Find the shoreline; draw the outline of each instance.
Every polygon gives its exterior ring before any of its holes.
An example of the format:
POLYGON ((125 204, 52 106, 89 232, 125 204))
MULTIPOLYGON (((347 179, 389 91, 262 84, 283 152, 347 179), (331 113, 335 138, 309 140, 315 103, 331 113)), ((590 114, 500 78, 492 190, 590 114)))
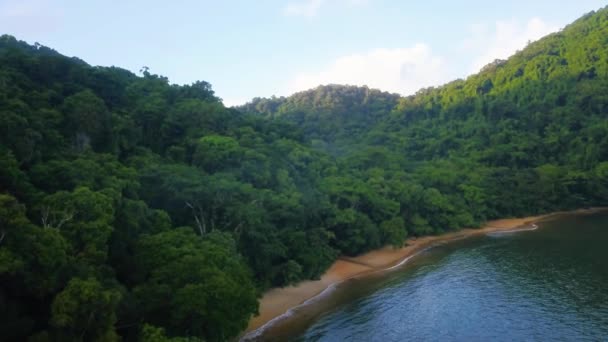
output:
POLYGON ((240 337, 244 340, 254 338, 267 328, 290 314, 294 308, 303 306, 331 291, 339 284, 350 279, 361 277, 374 273, 394 269, 401 266, 420 253, 439 244, 492 233, 508 233, 538 229, 537 223, 568 214, 589 214, 608 209, 608 208, 589 208, 570 211, 555 212, 541 215, 518 218, 499 219, 486 222, 482 228, 468 228, 433 236, 426 236, 407 239, 404 247, 396 249, 386 246, 355 257, 339 257, 318 280, 310 280, 301 282, 295 285, 282 288, 274 288, 265 292, 260 300, 259 315, 251 318, 247 328, 240 337))

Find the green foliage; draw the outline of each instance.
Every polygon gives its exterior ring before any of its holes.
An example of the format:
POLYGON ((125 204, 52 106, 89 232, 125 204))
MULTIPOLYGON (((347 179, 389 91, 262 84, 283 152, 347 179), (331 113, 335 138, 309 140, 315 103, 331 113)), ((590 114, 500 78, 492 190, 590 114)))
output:
POLYGON ((24 263, 15 252, 8 248, 7 245, 23 230, 28 229, 31 224, 24 214, 25 208, 20 204, 12 196, 6 195, 0 195, 0 226, 2 229, 0 237, 2 238, 1 242, 4 248, 0 249, 0 274, 13 274, 22 269, 24 263))
POLYGON ((86 279, 72 278, 64 290, 57 294, 52 304, 51 325, 57 328, 56 339, 62 340, 118 341, 120 339, 113 328, 116 321, 115 311, 121 296, 119 291, 115 289, 106 289, 95 279, 86 279))
POLYGON ((608 25, 608 8, 585 16, 560 31, 529 45, 508 60, 496 60, 471 77, 404 97, 363 87, 326 85, 285 98, 256 99, 241 108, 225 108, 206 81, 183 86, 170 85, 167 79, 144 70, 142 78, 120 68, 93 67, 40 45, 31 46, 10 36, 0 36, 0 304, 0 330, 3 340, 63 340, 219 341, 235 338, 258 309, 257 298, 264 289, 319 278, 340 254, 353 255, 386 245, 403 246, 406 237, 440 233, 465 227, 477 227, 490 219, 596 205, 608 205, 608 25))
POLYGON ((145 324, 142 329, 139 341, 142 342, 201 342, 204 341, 194 337, 166 337, 165 329, 152 326, 148 324, 145 324))
POLYGON ((241 152, 239 146, 238 141, 231 137, 212 135, 203 137, 197 142, 193 156, 193 164, 201 168, 210 173, 216 172, 220 170, 219 168, 232 167, 237 165, 241 152))
POLYGON ((395 217, 391 219, 383 222, 379 226, 382 236, 382 240, 394 247, 398 248, 403 246, 407 235, 407 231, 404 226, 405 225, 404 220, 400 217, 395 217))
POLYGON ((257 312, 257 302, 256 291, 246 266, 236 252, 236 247, 231 238, 221 233, 212 233, 208 239, 202 239, 189 228, 178 228, 170 231, 144 237, 140 241, 136 255, 139 265, 137 269, 141 278, 148 280, 134 289, 145 319, 153 324, 166 327, 172 335, 179 335, 184 331, 208 341, 222 341, 234 336, 247 326, 250 312, 257 312))
POLYGON ((364 87, 329 85, 297 93, 287 98, 283 97, 279 98, 274 97, 269 99, 256 98, 239 109, 243 111, 257 113, 269 118, 282 118, 292 122, 302 129, 305 134, 313 139, 317 139, 328 151, 337 154, 342 153, 344 145, 354 142, 351 136, 361 134, 366 131, 368 127, 376 123, 397 104, 399 97, 398 95, 364 87))
POLYGON ((64 120, 64 126, 68 135, 72 135, 72 141, 74 148, 78 151, 82 151, 92 145, 97 151, 105 146, 110 139, 107 137, 110 132, 110 122, 111 118, 103 100, 98 97, 90 90, 84 90, 68 97, 64 101, 62 111, 65 115, 64 120))

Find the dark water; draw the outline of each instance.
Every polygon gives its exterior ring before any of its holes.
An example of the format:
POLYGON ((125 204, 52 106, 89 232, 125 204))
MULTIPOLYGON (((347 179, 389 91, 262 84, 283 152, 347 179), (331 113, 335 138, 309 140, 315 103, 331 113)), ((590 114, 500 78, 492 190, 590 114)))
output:
POLYGON ((265 340, 312 341, 452 341, 494 341, 499 340, 516 341, 608 341, 608 213, 586 216, 567 216, 554 221, 541 223, 540 228, 534 231, 491 235, 455 242, 434 248, 420 255, 398 270, 347 282, 331 294, 297 310, 296 314, 267 330, 261 338, 265 340))

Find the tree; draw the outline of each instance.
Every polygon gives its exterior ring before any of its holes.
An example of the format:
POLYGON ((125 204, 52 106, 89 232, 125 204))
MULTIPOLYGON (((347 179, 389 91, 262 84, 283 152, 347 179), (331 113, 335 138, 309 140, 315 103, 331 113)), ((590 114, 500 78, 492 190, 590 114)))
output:
POLYGON ((148 324, 144 324, 141 333, 139 341, 142 342, 203 342, 199 339, 194 337, 167 337, 166 334, 165 329, 153 326, 148 324))
POLYGON ((226 235, 215 233, 208 239, 202 239, 189 228, 181 228, 144 237, 140 241, 136 256, 140 264, 138 268, 141 278, 149 280, 135 288, 135 292, 140 302, 144 319, 153 324, 167 328, 167 332, 172 335, 179 335, 186 331, 191 335, 210 341, 226 340, 238 334, 246 325, 251 315, 257 312, 257 293, 251 281, 249 271, 238 255, 233 241, 226 235))
POLYGON ((404 226, 404 221, 401 217, 396 217, 389 220, 382 222, 379 227, 382 235, 382 240, 386 243, 391 245, 397 248, 403 247, 405 240, 407 236, 407 231, 404 226))
POLYGON ((598 181, 599 188, 597 194, 598 197, 604 204, 608 198, 608 162, 602 162, 595 167, 595 176, 598 181))
POLYGON ((204 80, 187 86, 170 84, 168 79, 144 69, 141 76, 116 67, 96 67, 38 44, 31 45, 6 35, 0 37, 0 300, 0 330, 6 340, 139 339, 145 340, 190 339, 225 340, 237 335, 257 308, 256 295, 272 286, 281 286, 320 276, 339 255, 355 255, 388 244, 401 247, 406 236, 418 236, 480 225, 486 220, 589 206, 608 205, 608 122, 608 62, 608 8, 581 18, 559 32, 538 40, 505 61, 496 61, 474 75, 404 97, 364 87, 328 85, 280 98, 259 99, 239 108, 226 108, 204 80))
POLYGON ((115 312, 121 297, 120 292, 115 289, 104 288, 98 281, 92 278, 85 279, 73 278, 68 284, 66 288, 57 295, 52 304, 52 312, 51 323, 57 330, 54 334, 56 338, 63 340, 116 341, 120 340, 114 329, 116 318, 115 312))
POLYGON ((238 165, 242 152, 237 141, 233 137, 215 135, 211 135, 200 138, 195 148, 195 151, 193 155, 193 164, 201 168, 207 172, 213 173, 225 168, 230 168, 238 165))
POLYGON ((105 262, 107 255, 107 244, 113 229, 112 224, 114 217, 114 210, 111 198, 100 192, 96 192, 84 187, 80 187, 71 192, 62 191, 46 197, 40 209, 40 217, 44 228, 58 230, 65 239, 70 243, 73 253, 78 256, 78 262, 87 267, 100 265, 105 262))
POLYGON ((110 141, 110 124, 111 116, 107 109, 103 100, 98 97, 90 90, 84 90, 65 99, 62 110, 66 113, 64 126, 72 137, 73 145, 77 151, 83 151, 90 146, 98 150, 103 149, 103 144, 110 141))
POLYGON ((20 231, 28 228, 32 225, 25 216, 25 208, 12 196, 0 194, 0 248, 0 274, 7 273, 14 273, 23 267, 23 260, 10 249, 6 246, 14 239, 17 239, 22 232, 20 231))

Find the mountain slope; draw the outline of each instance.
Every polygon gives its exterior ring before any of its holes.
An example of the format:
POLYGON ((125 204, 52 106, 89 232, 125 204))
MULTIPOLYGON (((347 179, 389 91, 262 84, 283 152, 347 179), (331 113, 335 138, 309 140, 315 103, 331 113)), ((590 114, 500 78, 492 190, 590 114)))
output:
POLYGON ((328 85, 297 93, 289 97, 273 98, 268 99, 256 98, 238 109, 244 112, 260 114, 267 118, 280 118, 296 125, 302 129, 303 133, 326 151, 330 151, 334 154, 340 154, 343 150, 343 146, 351 142, 353 136, 359 136, 367 131, 369 127, 377 123, 397 105, 399 99, 398 95, 364 87, 333 85, 328 85))
MULTIPOLYGON (((341 160, 352 168, 364 171, 380 166, 384 172, 405 170, 416 175, 416 182, 448 194, 462 192, 463 183, 482 190, 484 214, 473 221, 501 215, 520 215, 532 208, 544 211, 565 205, 569 206, 606 200, 605 193, 588 185, 603 173, 603 162, 608 161, 608 40, 608 11, 603 9, 588 14, 560 31, 531 44, 506 61, 495 61, 465 80, 457 80, 440 87, 424 89, 411 96, 401 98, 392 110, 379 113, 375 122, 355 121, 352 125, 365 128, 357 131, 334 129, 330 136, 320 129, 305 132, 307 139, 322 139, 324 143, 315 143, 315 147, 328 152, 341 151, 341 160), (440 180, 428 172, 443 172, 440 180), (540 186, 543 182, 549 183, 550 190, 540 186), (341 136, 341 140, 333 140, 331 136, 341 136)), ((282 113, 279 119, 304 127, 311 127, 317 122, 315 110, 306 105, 296 107, 302 94, 295 94, 292 98, 282 99, 273 112, 282 113), (294 121, 293 113, 307 112, 294 121)), ((306 93, 309 98, 325 91, 321 87, 306 93)), ((468 205, 467 212, 475 212, 479 206, 468 205)), ((255 110, 255 106, 245 105, 245 109, 255 110)), ((332 116, 325 119, 330 127, 332 116)), ((337 121, 348 114, 338 114, 337 121)))
POLYGON ((354 255, 388 244, 400 247, 407 237, 477 226, 489 219, 587 206, 608 205, 608 8, 586 15, 562 31, 538 41, 506 61, 497 61, 473 76, 405 98, 375 90, 346 86, 324 86, 286 98, 258 99, 239 109, 226 109, 206 81, 183 86, 169 84, 167 79, 144 70, 140 77, 120 68, 94 67, 39 45, 29 45, 8 35, 0 37, 0 299, 0 331, 4 340, 134 340, 155 341, 181 337, 219 342, 238 335, 258 308, 256 297, 267 288, 319 277, 339 254, 354 255))

